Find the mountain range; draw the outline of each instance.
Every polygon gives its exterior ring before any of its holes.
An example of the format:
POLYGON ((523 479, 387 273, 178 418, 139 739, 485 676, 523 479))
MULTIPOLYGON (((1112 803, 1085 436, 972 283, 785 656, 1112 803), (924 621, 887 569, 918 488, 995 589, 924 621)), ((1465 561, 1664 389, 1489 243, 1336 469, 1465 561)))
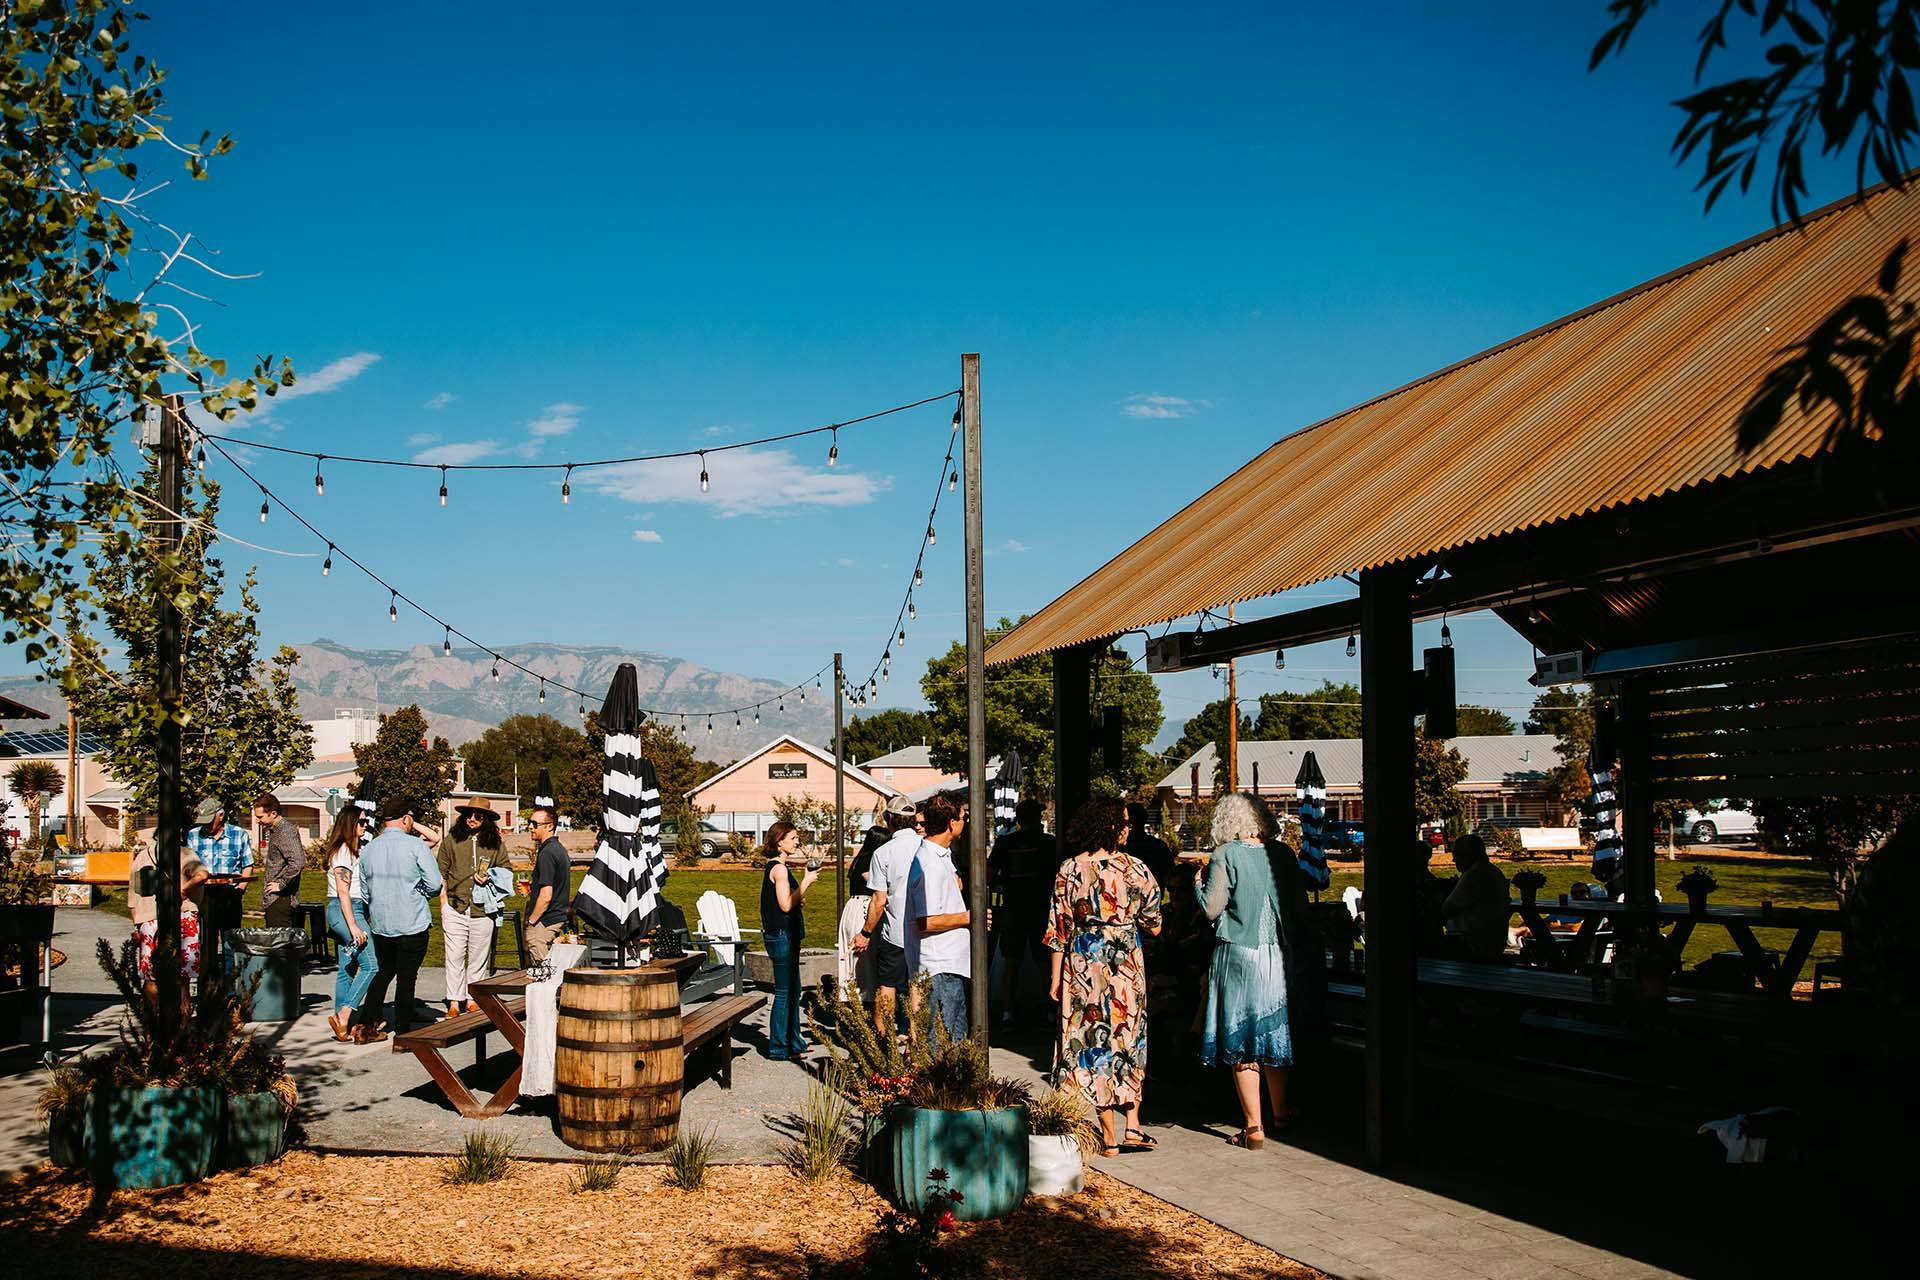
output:
MULTIPOLYGON (((581 699, 549 686, 542 704, 539 680, 502 663, 498 681, 494 680, 492 651, 456 647, 450 656, 430 644, 404 649, 357 649, 324 638, 294 647, 301 656, 293 677, 306 719, 326 719, 345 708, 393 709, 415 702, 423 709, 431 731, 459 747, 512 714, 547 714, 577 726, 581 699)), ((822 745, 831 739, 831 695, 810 685, 805 700, 781 697, 790 685, 767 679, 708 669, 683 659, 610 647, 532 643, 503 647, 498 654, 590 694, 584 705, 596 711, 620 663, 632 662, 636 669, 642 706, 667 714, 655 717, 681 730, 699 757, 723 762, 736 759, 782 732, 822 745), (760 702, 758 723, 750 709, 735 717, 711 713, 760 702)), ((0 693, 62 717, 65 703, 52 684, 23 676, 0 681, 0 693)))

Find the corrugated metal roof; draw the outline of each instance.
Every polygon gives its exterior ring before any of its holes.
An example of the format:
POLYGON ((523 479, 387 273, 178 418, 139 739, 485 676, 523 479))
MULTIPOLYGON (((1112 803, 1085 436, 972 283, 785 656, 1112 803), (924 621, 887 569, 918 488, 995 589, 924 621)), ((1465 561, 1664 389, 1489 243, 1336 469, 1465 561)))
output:
MULTIPOLYGON (((1356 789, 1362 787, 1362 739, 1326 740, 1246 740, 1238 744, 1236 788, 1252 788, 1254 764, 1258 764, 1263 795, 1291 788, 1305 752, 1313 750, 1330 789, 1356 789)), ((1466 759, 1467 771, 1462 786, 1486 786, 1540 781, 1559 761, 1558 739, 1551 734, 1466 735, 1446 740, 1466 759)), ((1199 764, 1202 790, 1210 794, 1217 752, 1210 742, 1184 761, 1156 785, 1184 792, 1191 784, 1191 766, 1199 764)))
POLYGON ((930 746, 923 744, 904 747, 860 763, 859 767, 870 772, 876 768, 887 767, 931 768, 930 746))
POLYGON ((986 658, 991 665, 1477 542, 1811 456, 1822 448, 1824 424, 1790 409, 1767 441, 1746 456, 1736 452, 1737 419, 1747 397, 1791 343, 1871 279, 1894 244, 1920 233, 1920 185, 1832 205, 1811 216, 1801 231, 1775 230, 1600 303, 1283 438, 992 646, 986 658))

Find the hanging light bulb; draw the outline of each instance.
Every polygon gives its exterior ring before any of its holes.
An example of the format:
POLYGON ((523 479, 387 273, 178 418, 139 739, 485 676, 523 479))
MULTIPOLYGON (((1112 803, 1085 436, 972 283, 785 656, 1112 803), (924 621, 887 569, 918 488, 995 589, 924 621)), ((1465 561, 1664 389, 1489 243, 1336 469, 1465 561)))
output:
POLYGON ((197 469, 204 470, 206 465, 207 457, 205 446, 202 444, 198 446, 196 458, 196 465, 197 469))
POLYGON ((1440 635, 1442 647, 1447 648, 1451 648, 1453 643, 1450 630, 1450 626, 1443 615, 1443 624, 1440 635))
POLYGON ((441 471, 441 481, 438 492, 439 504, 443 508, 447 506, 448 495, 446 467, 442 466, 441 471))
POLYGON ((397 623, 397 591, 390 589, 390 606, 389 615, 391 623, 397 623))
POLYGON ((950 474, 947 487, 948 492, 954 492, 957 488, 959 478, 956 467, 950 474))
POLYGON ((319 455, 316 459, 315 490, 317 496, 323 497, 325 492, 324 479, 321 470, 321 464, 324 460, 324 455, 319 455))
POLYGON ((329 544, 326 556, 323 562, 322 569, 323 577, 330 576, 331 565, 334 548, 332 544, 329 544))
POLYGON ((924 582, 924 575, 921 567, 917 564, 914 574, 914 585, 916 588, 922 586, 924 582))
POLYGON ((761 720, 758 708, 756 705, 754 717, 754 722, 756 725, 760 724, 761 720))
POLYGON ((903 626, 899 632, 897 642, 900 646, 904 646, 907 638, 907 634, 903 626))
POLYGON ((544 678, 541 679, 537 700, 540 704, 544 704, 545 700, 544 678))
POLYGON ((1346 650, 1346 656, 1350 658, 1356 656, 1357 648, 1357 642, 1356 637, 1351 631, 1347 639, 1346 650))
POLYGON ((570 504, 570 478, 572 467, 569 465, 563 477, 563 483, 561 493, 563 505, 570 504))
POLYGON ((452 653, 450 639, 450 626, 445 629, 443 637, 443 656, 450 657, 452 653))
POLYGON ((913 601, 909 598, 907 614, 909 620, 917 620, 917 609, 913 601))
POLYGON ((737 729, 742 727, 742 723, 738 712, 736 712, 736 727, 737 729))
POLYGON ((1286 663, 1284 649, 1276 649, 1275 658, 1275 670, 1285 670, 1286 663))
POLYGON ((890 669, 883 665, 881 675, 881 680, 890 682, 890 669))
POLYGON ((934 545, 937 540, 936 532, 932 523, 930 522, 927 533, 927 542, 929 546, 934 545))
POLYGON ((500 680, 499 656, 496 653, 493 657, 493 664, 491 674, 492 680, 497 684, 500 680))
POLYGON ((706 721, 706 730, 710 735, 712 732, 712 722, 710 714, 706 721))
POLYGON ((708 492, 710 487, 710 480, 706 465, 704 451, 700 451, 701 470, 699 479, 700 491, 704 493, 708 492))
POLYGON ((837 437, 837 427, 832 430, 832 442, 827 457, 827 464, 829 468, 836 467, 838 458, 837 437))
POLYGON ((577 707, 577 714, 580 719, 584 721, 587 717, 587 709, 582 701, 577 707))
POLYGON ((784 697, 782 696, 778 703, 777 709, 780 713, 784 713, 784 697))
POLYGON ((879 690, 879 684, 877 680, 872 680, 870 683, 869 697, 877 697, 879 690))
POLYGON ((957 432, 961 426, 964 403, 962 400, 957 406, 952 419, 951 432, 957 432))
POLYGON ((266 491, 262 487, 263 500, 260 508, 259 517, 259 521, 263 524, 267 523, 269 514, 269 503, 267 498, 266 491))
POLYGON ((816 677, 816 689, 818 690, 823 689, 823 685, 819 677, 816 677))

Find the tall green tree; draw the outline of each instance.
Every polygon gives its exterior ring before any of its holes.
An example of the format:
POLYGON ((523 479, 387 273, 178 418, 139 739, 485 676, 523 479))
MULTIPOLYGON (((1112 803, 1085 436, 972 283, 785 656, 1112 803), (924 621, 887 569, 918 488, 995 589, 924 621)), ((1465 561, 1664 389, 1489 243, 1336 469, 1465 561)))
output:
MULTIPOLYGON (((588 712, 578 754, 567 765, 565 771, 555 769, 556 800, 562 813, 580 827, 599 828, 604 814, 605 736, 601 729, 597 710, 588 712)), ((641 727, 643 757, 655 767, 661 798, 663 818, 672 819, 686 810, 686 796, 695 786, 719 772, 722 766, 695 758, 692 748, 674 728, 650 721, 641 727)))
POLYGON ((1512 718, 1500 710, 1472 705, 1458 705, 1456 709, 1457 735, 1462 736, 1506 736, 1516 733, 1516 725, 1512 718))
MULTIPOLYGON (((65 782, 61 771, 48 760, 27 760, 15 765, 7 774, 8 789, 21 800, 28 813, 30 843, 38 845, 40 837, 42 801, 56 798, 65 792, 65 782)), ((68 833, 71 840, 75 833, 68 833)))
POLYGON ((529 795, 541 768, 547 768, 556 779, 572 766, 586 746, 583 733, 550 715, 512 715, 459 750, 466 763, 466 782, 474 790, 512 794, 517 775, 521 794, 529 795))
POLYGON ((382 801, 398 796, 411 802, 417 817, 433 823, 438 805, 452 792, 455 770, 455 754, 445 737, 429 737, 425 717, 418 704, 411 704, 383 716, 373 741, 352 748, 363 786, 370 786, 382 801))
MULTIPOLYGON (((1176 767, 1211 743, 1215 746, 1214 776, 1206 781, 1216 787, 1226 787, 1225 767, 1228 726, 1228 703, 1224 697, 1207 704, 1193 717, 1186 722, 1181 736, 1163 756, 1163 763, 1169 768, 1176 767)), ((1238 736, 1244 741, 1253 738, 1254 721, 1243 712, 1239 714, 1238 736)))
POLYGON ((1361 737, 1361 691, 1353 683, 1324 680, 1318 689, 1304 692, 1282 691, 1260 695, 1258 718, 1253 722, 1251 737, 1260 740, 1342 739, 1361 737))
POLYGON ((1564 687, 1549 687, 1538 694, 1523 727, 1527 734, 1553 734, 1558 740, 1559 762, 1547 770, 1544 785, 1548 800, 1562 819, 1587 802, 1591 794, 1591 781, 1587 764, 1595 733, 1594 704, 1589 690, 1564 687))
MULTIPOLYGON (((989 758, 1018 749, 1030 784, 1047 789, 1055 780, 1052 657, 1041 653, 988 669, 985 680, 986 745, 989 758)), ((1135 670, 1125 656, 1110 651, 1095 663, 1092 697, 1096 723, 1104 708, 1117 707, 1122 717, 1120 769, 1108 771, 1097 743, 1092 762, 1094 787, 1116 795, 1155 780, 1155 760, 1145 749, 1161 727, 1162 710, 1159 694, 1150 676, 1135 670)), ((930 705, 932 763, 943 770, 965 773, 967 720, 964 646, 955 642, 946 653, 930 659, 920 685, 930 705)), ((1002 617, 1000 634, 1018 624, 1002 617)))
MULTIPOLYGON (((115 665, 100 642, 82 632, 73 638, 73 658, 64 675, 67 695, 81 728, 101 738, 103 761, 130 788, 129 814, 150 815, 157 809, 159 703, 157 650, 162 596, 171 593, 182 607, 182 791, 190 799, 217 799, 237 812, 262 792, 284 784, 312 758, 312 734, 301 714, 292 676, 298 652, 283 645, 271 659, 261 659, 253 575, 245 577, 232 608, 222 604, 227 592, 224 562, 212 553, 219 510, 219 485, 203 476, 183 480, 181 551, 166 555, 144 538, 123 553, 86 556, 99 617, 116 641, 123 660, 115 665)), ((157 480, 150 464, 135 491, 150 498, 157 480)))
MULTIPOLYGON (((265 357, 248 378, 229 379, 224 363, 200 349, 185 311, 195 294, 174 276, 195 271, 206 255, 190 235, 147 216, 142 201, 161 186, 155 164, 182 165, 195 180, 206 177, 208 160, 230 149, 228 138, 179 141, 167 135, 163 69, 132 51, 131 34, 142 16, 121 0, 0 0, 0 286, 4 308, 0 360, 0 643, 21 643, 29 663, 49 657, 46 639, 64 605, 85 592, 81 549, 91 540, 110 557, 125 555, 138 539, 137 524, 154 513, 120 481, 113 454, 133 423, 171 392, 186 394, 211 415, 224 416, 293 381, 290 367, 265 357)), ((208 603, 184 579, 171 592, 192 609, 208 603)))
POLYGON ((1414 797, 1415 821, 1421 823, 1456 823, 1464 817, 1466 800, 1458 788, 1467 775, 1467 762, 1460 752, 1441 739, 1435 739, 1416 729, 1414 761, 1414 797))
POLYGON ((933 731, 932 718, 925 712, 893 708, 888 708, 867 716, 857 716, 847 723, 845 730, 847 746, 845 757, 850 763, 859 764, 904 747, 930 742, 933 731))

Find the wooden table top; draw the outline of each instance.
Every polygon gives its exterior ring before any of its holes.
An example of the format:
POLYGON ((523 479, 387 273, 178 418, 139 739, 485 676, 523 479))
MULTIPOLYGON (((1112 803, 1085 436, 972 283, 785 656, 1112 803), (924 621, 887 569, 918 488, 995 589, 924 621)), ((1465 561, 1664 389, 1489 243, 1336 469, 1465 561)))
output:
MULTIPOLYGON (((469 988, 491 995, 506 995, 522 991, 534 981, 529 970, 521 969, 498 974, 469 982, 469 988)), ((631 967, 636 969, 669 972, 682 979, 700 966, 706 957, 696 952, 682 957, 653 960, 631 967)))
MULTIPOLYGON (((1690 918, 1704 922, 1725 921, 1788 928, 1808 926, 1836 930, 1842 926, 1842 916, 1838 908, 1795 906, 1774 906, 1769 909, 1750 905, 1707 905, 1703 913, 1695 913, 1687 902, 1659 902, 1650 909, 1610 900, 1580 899, 1559 900, 1542 898, 1535 901, 1532 908, 1542 914, 1562 914, 1614 918, 1651 917, 1666 921, 1690 918)), ((1520 899, 1510 901, 1510 909, 1517 912, 1526 908, 1520 899)))

